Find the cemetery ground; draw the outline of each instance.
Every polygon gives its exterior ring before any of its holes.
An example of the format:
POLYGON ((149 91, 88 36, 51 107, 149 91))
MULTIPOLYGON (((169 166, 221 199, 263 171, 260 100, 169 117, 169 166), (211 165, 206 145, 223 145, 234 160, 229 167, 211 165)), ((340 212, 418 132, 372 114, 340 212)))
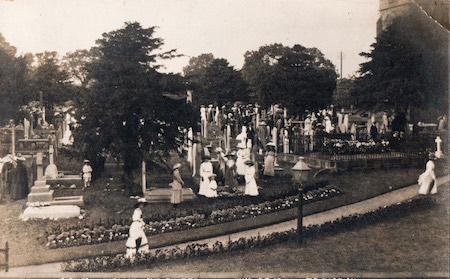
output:
MULTIPOLYGON (((306 249, 318 257, 317 263, 310 262, 310 265, 318 270, 352 270, 352 259, 359 258, 354 256, 371 250, 363 248, 367 241, 379 248, 379 252, 390 251, 390 242, 383 242, 383 236, 390 241, 397 239, 396 245, 412 247, 397 240, 410 238, 414 234, 415 249, 428 249, 436 244, 435 265, 439 266, 443 258, 448 259, 448 253, 443 247, 440 231, 448 229, 448 205, 446 211, 440 207, 424 212, 415 212, 406 218, 415 218, 407 223, 391 220, 366 228, 349 229, 343 233, 329 236, 325 235, 309 241, 306 249), (387 231, 398 231, 395 235, 383 233, 371 235, 371 231, 379 226, 391 228, 387 231), (417 223, 421 225, 416 234, 409 229, 410 225, 417 223), (447 225, 438 217, 447 212, 447 225), (333 268, 331 264, 342 264, 341 268, 333 268), (430 237, 437 242, 429 242, 430 237), (442 257, 443 252, 447 257, 442 257)), ((23 222, 18 218, 24 209, 26 200, 0 203, 1 242, 8 241, 10 245, 10 265, 20 266, 66 260, 105 253, 103 245, 92 245, 81 247, 76 251, 84 251, 75 256, 66 252, 72 248, 49 249, 42 240, 42 235, 46 227, 52 224, 66 221, 38 220, 23 222)), ((359 170, 341 173, 325 173, 322 178, 329 180, 331 184, 340 190, 343 194, 311 204, 305 205, 305 214, 310 214, 356 202, 402 187, 415 184, 422 169, 398 169, 382 170, 359 170)), ((119 175, 120 173, 114 164, 108 164, 103 176, 84 192, 86 214, 83 221, 94 222, 101 218, 130 219, 133 209, 134 200, 125 195, 119 175)), ((264 271, 264 266, 268 267, 267 261, 273 261, 274 257, 281 260, 276 262, 282 271, 285 266, 287 271, 299 265, 302 256, 294 257, 291 245, 287 243, 272 247, 259 249, 254 251, 238 253, 184 261, 175 261, 189 270, 195 266, 205 271, 229 270, 235 259, 241 258, 237 267, 247 265, 249 271, 258 270, 264 271), (224 260, 228 263, 219 268, 211 268, 218 265, 224 260), (292 258, 290 262, 283 259, 292 258)), ((151 204, 144 209, 144 216, 159 213, 164 214, 173 211, 170 204, 151 204)), ((396 260, 402 257, 401 252, 393 252, 383 256, 394 270, 396 260)), ((150 181, 164 181, 170 176, 168 171, 150 173, 151 177, 150 181)), ((376 270, 380 263, 381 258, 371 254, 367 270, 376 270)), ((206 202, 200 200, 194 203, 189 202, 183 203, 177 211, 181 214, 190 207, 206 202)), ((296 208, 286 210, 279 218, 296 218, 296 208)), ((271 180, 261 183, 263 187, 268 189, 279 186, 280 181, 271 180)), ((155 264, 155 270, 170 269, 171 263, 155 264)), ((210 233, 207 228, 203 230, 196 229, 198 239, 210 233)), ((169 242, 180 235, 175 233, 165 233, 165 238, 169 242)), ((302 254, 306 263, 309 256, 304 250, 298 250, 298 254, 302 254)), ((112 245, 121 246, 125 252, 124 242, 118 241, 112 245)), ((446 169, 441 165, 438 174, 446 174, 446 169)), ((438 194, 441 200, 449 190, 445 186, 447 192, 438 194)), ((250 222, 257 223, 260 217, 254 217, 250 222)), ((312 271, 308 265, 304 264, 304 270, 312 271)), ((405 255, 417 255, 409 251, 405 251, 405 255)), ((188 186, 193 182, 186 178, 188 186)), ((148 236, 150 241, 154 236, 148 236)), ((184 177, 189 176, 184 172, 184 177)), ((190 234, 189 230, 184 234, 190 234)), ((424 270, 436 270, 432 268, 424 270)))

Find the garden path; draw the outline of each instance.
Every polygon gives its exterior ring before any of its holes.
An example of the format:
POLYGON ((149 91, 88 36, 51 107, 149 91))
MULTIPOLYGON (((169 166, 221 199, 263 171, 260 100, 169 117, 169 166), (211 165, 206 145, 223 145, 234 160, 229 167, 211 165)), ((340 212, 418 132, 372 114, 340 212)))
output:
MULTIPOLYGON (((338 219, 339 218, 355 214, 365 213, 386 206, 398 203, 418 196, 418 185, 415 184, 366 200, 304 217, 303 224, 305 226, 320 224, 338 219)), ((66 273, 61 271, 61 263, 52 263, 48 264, 10 268, 9 272, 0 271, 0 277, 7 277, 22 278, 31 276, 35 278, 58 277, 78 277, 82 274, 74 273, 66 273)), ((297 220, 292 220, 273 225, 222 236, 174 245, 166 246, 163 248, 171 248, 176 247, 183 248, 192 243, 204 243, 212 246, 216 241, 227 242, 229 239, 236 240, 242 237, 248 237, 269 234, 275 232, 284 231, 296 228, 297 220)), ((130 278, 130 273, 113 272, 111 273, 83 273, 82 277, 99 277, 130 278)), ((450 180, 450 174, 437 179, 437 185, 440 187, 444 185, 448 187, 450 180)), ((141 272, 131 274, 140 277, 149 275, 141 272)), ((152 248, 152 253, 156 250, 152 248)))

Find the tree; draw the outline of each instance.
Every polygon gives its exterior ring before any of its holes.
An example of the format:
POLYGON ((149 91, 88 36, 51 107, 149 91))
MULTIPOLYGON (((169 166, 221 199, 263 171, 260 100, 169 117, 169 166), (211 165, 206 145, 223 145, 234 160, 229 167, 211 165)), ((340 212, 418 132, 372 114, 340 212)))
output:
POLYGON ((428 18, 421 15, 411 15, 413 16, 396 18, 387 28, 378 35, 370 53, 359 54, 369 60, 360 65, 359 75, 356 79, 354 88, 351 93, 355 101, 359 107, 371 110, 380 110, 393 109, 399 112, 409 114, 411 110, 423 108, 434 110, 438 109, 442 113, 448 111, 448 32, 436 28, 436 24, 428 18))
POLYGON ((62 63, 62 68, 74 82, 74 84, 79 85, 84 88, 88 86, 89 80, 87 77, 87 65, 91 62, 94 55, 91 51, 85 50, 75 50, 77 51, 67 53, 63 58, 62 63))
POLYGON ((243 79, 239 71, 235 70, 226 59, 215 59, 212 54, 203 54, 199 56, 191 58, 188 65, 183 69, 188 85, 188 87, 194 91, 194 103, 198 105, 203 104, 214 104, 218 105, 236 101, 248 101, 248 92, 247 85, 243 79))
POLYGON ((300 45, 294 45, 292 48, 277 44, 261 46, 258 51, 250 51, 246 52, 244 65, 242 71, 244 79, 249 83, 252 97, 266 107, 276 103, 281 103, 285 106, 293 113, 297 113, 301 114, 305 109, 314 110, 324 107, 330 103, 332 99, 332 94, 336 84, 336 79, 337 75, 333 64, 316 48, 306 48, 300 45))
POLYGON ((126 178, 132 181, 134 169, 138 168, 142 160, 155 158, 161 152, 176 148, 179 128, 190 124, 188 116, 191 112, 189 106, 182 100, 165 97, 164 92, 168 87, 164 88, 161 82, 164 76, 156 70, 160 67, 156 63, 156 58, 170 56, 167 52, 163 53, 158 52, 163 43, 162 39, 153 37, 155 27, 145 28, 136 23, 125 23, 124 28, 106 33, 96 43, 95 51, 96 55, 88 67, 88 78, 92 81, 91 92, 84 101, 78 113, 80 125, 75 134, 75 142, 83 148, 89 158, 98 158, 107 153, 121 158, 124 164, 123 168, 126 178))
POLYGON ((60 104, 71 99, 72 95, 72 88, 68 73, 61 68, 57 52, 49 52, 36 53, 37 66, 34 70, 32 78, 32 87, 35 100, 39 100, 39 95, 42 91, 44 106, 51 111, 54 105, 60 104))
POLYGON ((0 33, 0 100, 3 100, 0 104, 0 124, 3 125, 7 123, 10 119, 19 120, 19 115, 18 113, 20 106, 27 104, 31 99, 29 86, 31 58, 29 54, 23 55, 25 56, 16 57, 16 48, 10 45, 0 33))

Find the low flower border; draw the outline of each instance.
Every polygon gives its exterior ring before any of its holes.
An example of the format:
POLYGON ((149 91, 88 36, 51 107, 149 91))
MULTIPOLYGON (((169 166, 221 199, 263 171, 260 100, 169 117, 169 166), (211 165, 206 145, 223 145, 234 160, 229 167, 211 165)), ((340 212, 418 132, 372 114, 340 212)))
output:
MULTIPOLYGON (((259 235, 255 237, 243 238, 225 243, 218 241, 210 248, 207 244, 197 243, 193 243, 182 249, 178 247, 165 249, 158 249, 153 253, 143 254, 139 255, 132 260, 127 258, 122 254, 111 256, 100 256, 77 260, 65 261, 62 266, 63 271, 68 272, 88 272, 111 271, 126 268, 131 268, 139 266, 148 266, 157 262, 187 258, 221 253, 267 246, 288 241, 294 241, 297 236, 295 228, 287 231, 273 233, 263 236, 259 235)), ((327 222, 321 225, 315 225, 304 228, 304 237, 312 237, 327 233, 336 233, 346 229, 351 229, 357 226, 362 226, 375 223, 388 218, 394 218, 408 214, 417 210, 422 210, 426 208, 430 208, 435 205, 434 199, 428 196, 425 196, 388 206, 385 206, 364 214, 357 214, 341 218, 331 222, 327 222)))
MULTIPOLYGON (((144 230, 147 235, 152 235, 169 232, 185 230, 202 227, 254 217, 287 209, 297 206, 298 202, 298 196, 289 196, 282 199, 278 199, 257 204, 244 205, 226 209, 214 210, 208 215, 204 214, 195 214, 183 217, 173 218, 166 220, 149 222, 145 225, 144 230)), ((88 245, 123 240, 128 239, 129 225, 114 224, 110 227, 104 226, 100 226, 92 228, 70 229, 44 236, 46 242, 46 246, 52 249, 84 245, 88 245)), ((331 186, 327 186, 309 191, 304 195, 304 202, 312 202, 339 195, 340 191, 331 186)))

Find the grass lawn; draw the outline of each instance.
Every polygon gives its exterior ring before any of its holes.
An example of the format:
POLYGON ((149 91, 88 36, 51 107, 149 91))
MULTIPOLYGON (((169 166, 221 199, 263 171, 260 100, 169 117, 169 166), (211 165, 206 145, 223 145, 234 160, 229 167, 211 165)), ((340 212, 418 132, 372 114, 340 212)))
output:
MULTIPOLYGON (((344 193, 340 196, 310 204, 306 214, 358 201, 401 187, 416 183, 418 175, 424 170, 418 169, 392 169, 394 170, 356 171, 349 173, 326 174, 320 179, 326 179, 344 193)), ((57 222, 61 224, 79 221, 75 220, 65 221, 37 220, 25 222, 19 220, 18 218, 25 208, 26 199, 17 201, 0 203, 0 248, 5 240, 9 241, 11 250, 10 257, 10 262, 12 266, 29 262, 28 259, 37 259, 44 263, 50 254, 65 254, 65 249, 48 250, 43 243, 39 243, 38 237, 42 235, 46 227, 57 222)), ((132 215, 134 200, 124 195, 123 186, 120 182, 120 172, 112 165, 108 165, 102 178, 96 181, 93 186, 85 190, 85 199, 86 221, 96 221, 100 218, 127 219, 132 215)), ((144 209, 144 217, 159 211, 172 211, 170 204, 151 204, 144 209)), ((196 203, 183 203, 176 212, 180 214, 196 203)), ((86 250, 95 253, 96 249, 102 249, 95 245, 86 246, 86 250)), ((277 182, 261 182, 266 187, 277 187, 277 182)), ((159 174, 154 173, 152 177, 156 182, 159 174)), ((160 173, 161 177, 167 179, 167 173, 160 173)), ((295 217, 295 211, 291 212, 295 217)), ((334 249, 340 248, 334 245, 334 249)))
POLYGON ((424 272, 449 272, 449 185, 442 187, 436 197, 436 206, 424 211, 415 211, 405 216, 389 219, 369 226, 348 228, 343 231, 330 235, 324 235, 308 240, 306 246, 299 248, 295 242, 288 242, 267 247, 212 256, 187 259, 155 264, 150 268, 134 269, 151 273, 161 274, 177 272, 181 274, 194 274, 202 272, 215 272, 219 276, 228 272, 238 272, 250 276, 254 274, 265 274, 269 276, 281 276, 288 273, 338 273, 363 274, 367 272, 383 273, 387 275, 398 272, 407 272, 418 276, 424 272))

